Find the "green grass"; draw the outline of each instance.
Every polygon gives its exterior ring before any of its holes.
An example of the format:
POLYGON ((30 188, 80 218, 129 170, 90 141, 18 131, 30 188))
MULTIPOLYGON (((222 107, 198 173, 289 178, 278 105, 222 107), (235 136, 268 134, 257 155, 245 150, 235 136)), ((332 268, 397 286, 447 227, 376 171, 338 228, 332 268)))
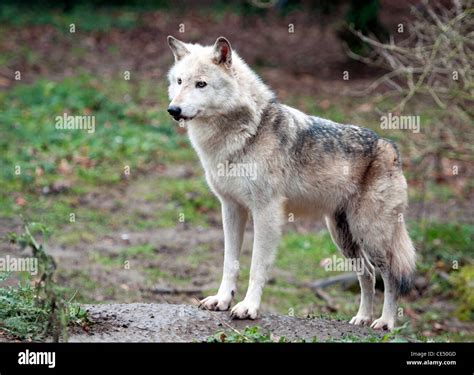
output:
POLYGON ((210 191, 205 181, 204 177, 190 179, 176 178, 162 178, 157 181, 156 186, 156 190, 159 194, 160 198, 166 202, 166 206, 160 211, 158 219, 159 225, 163 227, 170 226, 175 226, 180 220, 197 225, 207 225, 206 217, 208 213, 218 210, 219 206, 218 200, 213 195, 210 191))
MULTIPOLYGON (((19 282, 16 287, 0 287, 0 330, 15 338, 22 340, 41 340, 53 332, 47 330, 51 321, 51 317, 53 313, 49 304, 39 298, 38 293, 38 288, 32 285, 30 281, 26 279, 19 282)), ((84 325, 88 323, 87 313, 76 303, 70 301, 66 301, 63 319, 65 325, 84 325)), ((74 294, 68 295, 65 289, 59 288, 62 298, 71 298, 74 294)), ((0 283, 7 275, 0 275, 0 283)))
MULTIPOLYGON (((301 109, 307 113, 312 115, 328 119, 342 124, 351 122, 346 113, 342 110, 340 104, 336 105, 336 103, 330 105, 326 108, 322 108, 314 98, 310 97, 301 97, 301 109)), ((299 107, 299 105, 296 106, 299 107)))
POLYGON ((173 287, 189 287, 192 281, 192 276, 187 276, 175 273, 169 270, 163 269, 153 266, 148 267, 143 270, 147 276, 150 285, 160 284, 162 283, 167 284, 173 287))
POLYGON ((122 249, 119 253, 115 254, 104 254, 99 251, 95 251, 91 252, 89 256, 91 261, 102 265, 107 267, 118 268, 123 269, 126 261, 129 261, 133 259, 137 259, 143 261, 149 260, 153 260, 157 259, 158 254, 155 254, 155 249, 152 245, 148 244, 138 245, 129 247, 122 249))
MULTIPOLYGON (((67 289, 59 285, 56 280, 56 264, 54 260, 46 251, 44 245, 50 234, 50 230, 39 223, 25 224, 25 230, 22 234, 10 233, 8 237, 10 241, 18 245, 22 250, 29 249, 32 253, 32 257, 37 260, 37 275, 33 276, 27 272, 21 272, 18 276, 19 281, 16 287, 8 286, 0 287, 0 330, 11 337, 23 340, 42 340, 46 338, 51 338, 55 341, 67 339, 67 326, 76 324, 83 325, 88 324, 87 313, 73 302, 76 293, 68 296, 67 289), (41 232, 43 243, 39 242, 34 236, 41 232)), ((13 274, 4 273, 0 275, 0 284, 13 274)))
MULTIPOLYGON (((429 288, 415 301, 410 302, 411 308, 422 311, 417 326, 412 329, 413 334, 432 329, 434 324, 450 319, 454 316, 465 321, 474 321, 474 295, 472 286, 474 282, 472 242, 474 237, 474 225, 470 224, 431 222, 433 221, 411 222, 408 226, 418 254, 417 265, 418 274, 424 276, 427 280, 429 288), (431 306, 435 299, 443 299, 454 307, 455 311, 447 311, 444 306, 431 306), (448 274, 448 280, 444 275, 448 274)), ((436 341, 451 341, 456 340, 467 341, 472 340, 472 336, 461 332, 432 338, 436 341)))
POLYGON ((274 337, 257 326, 247 327, 241 331, 221 331, 209 337, 207 340, 208 343, 284 343, 288 341, 283 337, 274 337))
POLYGON ((408 225, 411 237, 417 246, 420 258, 418 260, 423 270, 429 269, 436 262, 444 262, 447 268, 452 268, 456 263, 461 264, 473 260, 472 246, 472 242, 474 238, 474 225, 470 224, 433 222, 427 221, 423 222, 413 222, 408 225))
POLYGON ((92 278, 89 270, 65 269, 59 268, 57 277, 59 281, 65 285, 66 285, 65 290, 70 294, 75 296, 75 301, 79 303, 93 303, 102 302, 96 300, 95 296, 98 290, 102 291, 103 285, 92 278))
POLYGON ((217 256, 210 249, 210 244, 201 244, 192 249, 193 251, 184 256, 179 256, 177 259, 188 265, 192 268, 198 270, 200 266, 205 262, 213 262, 217 256))
POLYGON ((105 7, 93 8, 86 6, 77 6, 68 12, 63 12, 60 8, 34 7, 23 7, 10 4, 2 4, 0 7, 0 24, 16 27, 23 27, 37 25, 50 25, 65 33, 69 33, 69 28, 70 24, 75 24, 76 32, 107 32, 113 28, 122 29, 130 29, 140 25, 140 11, 124 8, 109 8, 105 7))
POLYGON ((341 257, 328 232, 324 231, 317 234, 307 234, 289 233, 283 236, 278 252, 276 260, 276 267, 283 269, 291 269, 294 273, 294 277, 300 280, 312 280, 319 277, 329 277, 328 272, 319 264, 322 260, 335 254, 341 257))
POLYGON ((111 98, 104 93, 112 86, 122 90, 124 96, 128 90, 127 86, 114 85, 109 82, 107 86, 86 74, 58 82, 39 80, 32 85, 18 85, 9 93, 1 93, 2 110, 0 114, 0 121, 3 130, 0 146, 2 153, 2 178, 14 186, 33 187, 49 182, 63 174, 70 174, 82 181, 113 183, 119 181, 123 177, 124 166, 129 165, 132 173, 154 158, 158 161, 163 161, 159 156, 182 146, 186 138, 177 134, 165 111, 167 101, 164 87, 157 87, 155 94, 158 110, 139 110, 115 98, 111 98), (55 118, 65 112, 75 116, 87 114, 95 116, 96 126, 94 134, 79 130, 61 130, 55 128, 55 118), (15 169, 17 165, 23 168, 20 175, 15 175, 15 169), (63 159, 62 170, 58 171, 59 164, 63 159))
POLYGON ((145 244, 141 245, 131 246, 125 249, 124 249, 122 253, 126 256, 134 257, 137 256, 149 257, 153 256, 155 252, 155 248, 152 245, 148 244, 145 244))
MULTIPOLYGON (((211 336, 207 340, 208 343, 284 343, 293 342, 282 336, 280 337, 272 335, 258 326, 247 327, 241 331, 234 331, 230 330, 220 331, 211 336)), ((394 329, 392 332, 387 333, 382 336, 375 334, 370 334, 362 338, 358 336, 347 334, 343 335, 341 338, 328 340, 324 342, 348 343, 349 342, 370 342, 374 343, 395 342, 408 342, 407 338, 403 334, 406 325, 394 329)), ((314 343, 319 342, 318 337, 313 337, 311 341, 303 340, 299 340, 293 341, 299 343, 306 343, 310 342, 314 343)))
MULTIPOLYGON (((17 287, 5 287, 0 288, 0 330, 21 339, 36 339, 44 330, 49 318, 49 313, 48 309, 36 303, 36 289, 28 282, 20 282, 17 287)), ((0 275, 0 283, 8 275, 0 275)))
POLYGON ((474 322, 474 265, 469 265, 461 268, 458 272, 453 274, 451 277, 455 290, 455 294, 457 302, 457 308, 455 312, 456 315, 460 320, 474 322))
MULTIPOLYGON (((437 184, 431 181, 427 181, 426 188, 426 192, 420 191, 418 187, 409 188, 409 201, 426 201, 428 202, 433 201, 437 201, 442 203, 446 203, 452 200, 458 198, 452 187, 448 185, 437 184)), ((417 178, 416 173, 412 172, 407 172, 406 174, 408 178, 417 178)))
POLYGON ((334 254, 341 256, 332 241, 328 232, 324 231, 316 234, 307 234, 289 233, 284 235, 279 247, 275 263, 275 269, 276 269, 274 282, 267 285, 264 292, 264 297, 265 303, 275 307, 279 313, 300 316, 304 316, 320 309, 324 303, 311 290, 299 287, 295 283, 295 279, 300 283, 309 282, 319 278, 329 277, 328 272, 321 266, 320 262, 324 259, 330 257, 334 254))
MULTIPOLYGON (((168 100, 164 86, 151 87, 148 83, 140 84, 131 87, 119 77, 104 84, 85 73, 59 82, 40 80, 31 85, 18 84, 9 92, 0 92, 0 210, 4 217, 33 217, 46 213, 49 225, 58 225, 65 222, 70 212, 77 212, 78 198, 89 191, 122 183, 125 179, 124 168, 130 166, 130 180, 160 163, 183 162, 195 158, 185 135, 178 134, 168 115, 162 108, 166 108, 168 100), (94 134, 79 130, 61 130, 55 128, 55 118, 65 112, 74 115, 89 114, 95 116, 96 126, 94 134), (51 190, 55 183, 65 183, 70 187, 58 195, 41 195, 47 189, 51 190), (142 100, 144 95, 155 99, 156 105, 147 109, 131 103, 142 100), (25 206, 14 204, 18 196, 27 201, 25 206), (122 97, 128 93, 132 101, 124 103, 122 97)), ((89 212, 77 217, 88 215, 87 220, 91 222, 105 221, 101 212, 92 212, 89 206, 89 212)), ((191 204, 202 204, 204 210, 208 203, 196 201, 184 202, 185 209, 191 204)))

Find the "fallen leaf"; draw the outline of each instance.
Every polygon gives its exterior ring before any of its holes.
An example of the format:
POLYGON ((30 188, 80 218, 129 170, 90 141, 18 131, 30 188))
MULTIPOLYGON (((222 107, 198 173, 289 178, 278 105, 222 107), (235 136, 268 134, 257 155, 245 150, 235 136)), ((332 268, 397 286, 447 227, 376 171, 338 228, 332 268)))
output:
POLYGON ((44 174, 44 170, 40 167, 36 167, 35 171, 35 175, 38 177, 42 176, 44 174))
POLYGON ((327 110, 330 106, 331 103, 330 102, 328 99, 326 99, 322 100, 319 104, 320 108, 324 110, 327 110))
POLYGON ((26 205, 26 203, 27 203, 25 199, 21 197, 19 197, 15 199, 15 203, 19 206, 21 207, 26 205))
POLYGON ((358 107, 357 110, 359 112, 364 113, 371 112, 373 110, 373 106, 369 103, 364 103, 358 107))
POLYGON ((58 173, 63 174, 67 174, 70 172, 71 168, 67 160, 65 159, 61 159, 61 160, 58 167, 58 173))
POLYGON ((0 87, 9 87, 10 83, 10 80, 6 79, 2 77, 0 77, 0 87))
POLYGON ((88 168, 92 167, 94 163, 93 162, 91 159, 86 156, 79 155, 75 155, 73 158, 74 165, 75 164, 76 164, 86 168, 88 168))
POLYGON ((61 193, 68 190, 71 186, 71 182, 68 180, 58 180, 53 183, 50 188, 50 191, 54 193, 61 193))

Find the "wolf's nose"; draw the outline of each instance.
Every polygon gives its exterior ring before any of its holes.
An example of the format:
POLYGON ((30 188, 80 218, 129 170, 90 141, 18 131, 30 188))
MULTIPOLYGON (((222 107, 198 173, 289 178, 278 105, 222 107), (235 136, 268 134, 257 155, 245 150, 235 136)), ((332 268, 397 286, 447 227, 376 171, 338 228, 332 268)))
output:
POLYGON ((181 108, 177 106, 169 106, 168 111, 169 114, 174 117, 178 117, 181 113, 181 108))

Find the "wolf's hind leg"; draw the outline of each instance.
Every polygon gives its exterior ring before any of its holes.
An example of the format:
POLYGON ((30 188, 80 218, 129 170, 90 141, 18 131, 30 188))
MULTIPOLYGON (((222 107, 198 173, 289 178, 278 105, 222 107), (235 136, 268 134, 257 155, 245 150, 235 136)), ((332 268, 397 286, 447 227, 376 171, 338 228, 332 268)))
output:
POLYGON ((399 296, 408 292, 412 280, 415 267, 415 250, 406 230, 404 222, 398 220, 396 213, 401 211, 401 209, 381 215, 378 220, 373 219, 375 214, 372 215, 365 210, 365 216, 355 217, 350 223, 351 229, 354 230, 355 235, 362 239, 363 246, 373 263, 380 271, 384 285, 384 303, 381 317, 373 322, 371 328, 378 329, 392 330, 396 321, 397 309, 397 300, 399 296))
POLYGON ((345 212, 340 210, 332 217, 326 217, 326 223, 332 238, 335 243, 344 256, 351 259, 361 258, 363 266, 362 273, 358 274, 358 278, 361 290, 361 299, 358 312, 350 321, 349 324, 360 325, 370 325, 373 318, 373 306, 375 290, 375 271, 373 266, 361 250, 359 245, 355 242, 351 233, 345 212))
POLYGON ((358 277, 361 289, 361 299, 359 309, 357 313, 349 322, 350 324, 359 325, 370 325, 373 319, 373 306, 375 290, 375 276, 372 272, 371 274, 368 269, 364 267, 364 270, 362 274, 358 275, 358 277))
POLYGON ((222 281, 218 291, 216 295, 210 296, 204 299, 200 303, 200 307, 204 309, 215 310, 228 310, 236 290, 236 286, 239 268, 238 261, 241 249, 245 227, 248 215, 246 210, 235 202, 222 200, 222 210, 224 233, 224 263, 222 281))
POLYGON ((377 319, 372 323, 371 328, 377 329, 392 330, 394 327, 396 317, 397 305, 397 298, 398 294, 397 289, 397 284, 396 280, 392 277, 388 271, 382 269, 381 273, 384 284, 384 301, 382 313, 381 317, 377 319))

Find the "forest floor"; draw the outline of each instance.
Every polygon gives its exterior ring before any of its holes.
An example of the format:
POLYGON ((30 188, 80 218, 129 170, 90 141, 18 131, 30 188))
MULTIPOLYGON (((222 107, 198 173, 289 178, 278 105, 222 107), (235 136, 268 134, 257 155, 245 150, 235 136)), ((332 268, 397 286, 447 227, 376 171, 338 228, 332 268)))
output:
MULTIPOLYGON (((472 165, 467 161, 442 160, 442 170, 420 169, 418 159, 421 151, 410 141, 425 138, 437 116, 430 108, 419 110, 423 131, 418 134, 381 130, 373 96, 351 96, 351 92, 368 86, 380 72, 348 60, 331 22, 323 27, 302 12, 286 17, 245 17, 224 12, 211 14, 154 12, 97 12, 94 18, 87 12, 31 14, 23 11, 0 20, 0 174, 0 236, 22 230, 23 219, 46 224, 53 232, 45 247, 58 263, 57 281, 78 303, 85 304, 95 322, 88 332, 73 332, 71 340, 131 338, 146 340, 144 328, 157 338, 175 334, 166 321, 177 319, 177 333, 198 326, 203 330, 188 338, 199 340, 230 327, 219 325, 210 312, 196 310, 196 300, 216 292, 222 272, 223 238, 218 200, 209 192, 196 156, 183 129, 172 122, 167 113, 166 72, 173 60, 165 40, 168 34, 209 44, 220 34, 226 35, 244 58, 276 92, 280 100, 312 114, 340 122, 366 126, 398 142, 409 187, 409 208, 405 219, 418 252, 418 270, 413 291, 400 302, 399 324, 406 339, 445 341, 474 341, 472 293, 466 289, 474 274, 472 251, 473 213, 472 165), (63 113, 94 114, 97 125, 94 133, 58 131, 54 126, 54 117, 63 113), (286 33, 290 19, 305 31, 306 38, 286 33), (184 18, 188 32, 178 36, 176 30, 184 18), (73 35, 67 29, 73 20, 79 26, 73 35), (144 317, 155 316, 146 321, 132 318, 136 311, 144 317), (14 80, 14 71, 22 71, 22 81, 14 80), (342 80, 344 70, 350 71, 350 81, 342 80), (461 172, 455 177, 451 172, 454 163, 461 172), (124 80, 124 71, 131 72, 131 80, 124 80)), ((273 335, 323 340, 338 339, 342 336, 379 340, 385 337, 369 329, 353 327, 346 323, 357 311, 359 295, 358 283, 332 285, 325 290, 324 299, 305 284, 341 273, 323 269, 328 258, 340 256, 322 222, 310 222, 297 218, 286 225, 275 264, 263 296, 262 319, 254 322, 232 322, 238 330, 275 328, 273 335), (280 322, 292 322, 286 329, 280 322)), ((236 302, 243 298, 248 277, 252 240, 251 222, 246 228, 236 302)), ((8 241, 0 242, 0 254, 26 255, 8 241)), ((397 23, 390 20, 396 9, 383 10, 382 18, 389 29, 397 23)), ((379 281, 376 292, 376 315, 381 311, 383 292, 379 281)), ((13 278, 4 283, 13 287, 18 281, 13 278)), ((217 313, 223 321, 228 313, 217 313)))
POLYGON ((70 333, 69 342, 224 342, 294 342, 361 341, 379 339, 384 335, 369 328, 354 326, 341 321, 317 318, 302 318, 273 314, 263 314, 257 321, 243 320, 231 320, 228 312, 218 312, 204 311, 194 306, 187 305, 135 303, 131 304, 113 304, 83 305, 92 323, 88 330, 76 329, 70 333))

